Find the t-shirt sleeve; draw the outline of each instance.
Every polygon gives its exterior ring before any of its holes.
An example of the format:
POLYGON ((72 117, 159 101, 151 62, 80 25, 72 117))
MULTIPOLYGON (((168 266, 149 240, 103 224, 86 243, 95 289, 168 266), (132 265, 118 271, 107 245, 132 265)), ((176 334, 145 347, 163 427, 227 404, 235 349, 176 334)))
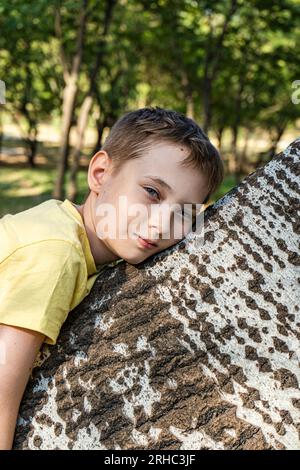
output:
POLYGON ((46 337, 44 342, 51 345, 55 344, 61 328, 74 304, 74 294, 79 288, 80 259, 75 246, 63 240, 46 240, 27 245, 16 250, 0 264, 0 323, 10 325, 22 327, 43 333, 46 337))

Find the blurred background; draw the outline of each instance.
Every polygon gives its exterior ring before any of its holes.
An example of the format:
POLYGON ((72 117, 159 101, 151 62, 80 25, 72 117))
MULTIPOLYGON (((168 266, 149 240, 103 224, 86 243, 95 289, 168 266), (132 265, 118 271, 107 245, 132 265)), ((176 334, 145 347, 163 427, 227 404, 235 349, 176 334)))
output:
POLYGON ((125 112, 149 105, 175 109, 196 120, 220 151, 224 162, 226 173, 223 185, 212 197, 208 204, 213 203, 257 168, 265 164, 299 135, 300 121, 300 72, 299 68, 300 0, 216 0, 212 1, 192 0, 37 0, 33 1, 0 0, 0 77, 6 88, 0 109, 0 217, 8 213, 17 213, 51 198, 68 199, 81 204, 88 191, 87 170, 91 156, 99 149, 114 122, 125 112))

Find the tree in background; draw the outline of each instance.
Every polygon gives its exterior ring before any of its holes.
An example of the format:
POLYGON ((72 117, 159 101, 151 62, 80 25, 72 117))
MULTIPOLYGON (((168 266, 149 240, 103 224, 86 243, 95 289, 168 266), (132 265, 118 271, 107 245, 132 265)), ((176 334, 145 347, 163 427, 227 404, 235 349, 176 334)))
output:
POLYGON ((6 84, 6 104, 5 109, 20 129, 21 134, 27 145, 27 156, 30 167, 34 167, 37 148, 38 127, 41 122, 49 119, 53 110, 60 107, 60 96, 61 77, 55 67, 56 63, 53 57, 51 49, 47 41, 48 36, 52 33, 44 13, 48 3, 42 0, 33 4, 28 4, 17 1, 10 1, 2 0, 0 7, 0 60, 1 74, 6 84))
POLYGON ((68 197, 74 201, 78 194, 77 177, 87 127, 95 127, 97 135, 94 152, 101 148, 103 135, 124 112, 143 106, 156 105, 181 111, 197 121, 212 138, 216 138, 223 155, 227 170, 237 182, 248 172, 272 158, 283 135, 299 119, 299 107, 291 102, 292 82, 298 78, 298 59, 300 6, 298 0, 283 0, 279 3, 268 0, 217 0, 213 2, 206 0, 71 0, 38 0, 32 5, 24 5, 20 0, 2 1, 0 8, 0 25, 2 34, 0 38, 0 76, 6 78, 8 103, 6 107, 15 121, 25 129, 24 136, 29 145, 29 163, 34 164, 38 127, 42 121, 50 121, 54 115, 59 116, 61 123, 61 139, 57 162, 57 175, 53 197, 63 199, 65 190, 65 178, 71 161, 68 197), (263 153, 251 143, 253 134, 259 131, 268 136, 267 148, 263 153), (70 150, 70 133, 73 126, 77 128, 75 147, 70 150))

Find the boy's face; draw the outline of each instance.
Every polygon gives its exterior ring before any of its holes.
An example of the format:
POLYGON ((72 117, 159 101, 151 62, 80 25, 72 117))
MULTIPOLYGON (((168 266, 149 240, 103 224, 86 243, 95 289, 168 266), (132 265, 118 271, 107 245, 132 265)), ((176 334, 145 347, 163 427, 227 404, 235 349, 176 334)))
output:
MULTIPOLYGON (((113 165, 109 156, 105 151, 101 151, 94 155, 90 163, 88 176, 90 189, 94 194, 94 224, 98 237, 112 253, 132 264, 137 264, 149 257, 179 242, 190 232, 194 217, 182 217, 185 203, 189 214, 196 208, 190 204, 201 204, 207 194, 207 187, 205 179, 200 171, 180 164, 188 154, 188 149, 182 146, 168 143, 157 143, 143 157, 126 161, 117 172, 113 175, 113 165), (156 246, 146 247, 139 237, 153 241, 156 246), (154 181, 152 177, 161 179, 165 184, 154 181)), ((200 212, 199 205, 196 212, 200 212)))

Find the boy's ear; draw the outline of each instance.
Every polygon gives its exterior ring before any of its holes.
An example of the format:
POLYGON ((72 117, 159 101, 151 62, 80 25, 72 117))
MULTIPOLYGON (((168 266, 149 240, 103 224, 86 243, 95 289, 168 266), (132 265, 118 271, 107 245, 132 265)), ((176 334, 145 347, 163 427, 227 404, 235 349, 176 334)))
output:
POLYGON ((112 166, 112 161, 111 159, 105 150, 101 150, 94 154, 89 164, 88 173, 88 184, 91 191, 98 193, 103 182, 103 177, 109 174, 112 166))

